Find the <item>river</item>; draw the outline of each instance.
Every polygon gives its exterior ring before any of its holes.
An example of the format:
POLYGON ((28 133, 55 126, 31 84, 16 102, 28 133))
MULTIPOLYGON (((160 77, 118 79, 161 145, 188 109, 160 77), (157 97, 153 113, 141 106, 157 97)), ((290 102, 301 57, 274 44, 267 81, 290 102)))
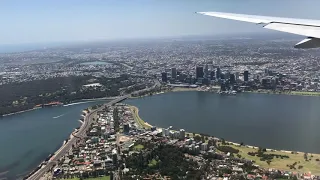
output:
POLYGON ((244 93, 233 96, 225 96, 207 92, 172 92, 163 94, 134 99, 129 99, 124 102, 138 107, 140 117, 147 122, 158 127, 165 127, 172 126, 177 129, 182 128, 189 132, 203 133, 211 135, 231 141, 251 145, 282 150, 289 150, 316 153, 320 153, 320 113, 319 109, 320 105, 320 97, 295 96, 283 95, 244 93))
POLYGON ((25 174, 34 169, 38 165, 51 153, 58 149, 62 144, 64 140, 68 138, 73 130, 81 125, 78 120, 80 119, 82 110, 88 107, 96 104, 100 104, 107 101, 97 101, 91 102, 77 104, 73 104, 69 106, 64 106, 43 108, 18 114, 8 116, 0 118, 0 179, 5 177, 9 179, 16 179, 18 175, 25 174))

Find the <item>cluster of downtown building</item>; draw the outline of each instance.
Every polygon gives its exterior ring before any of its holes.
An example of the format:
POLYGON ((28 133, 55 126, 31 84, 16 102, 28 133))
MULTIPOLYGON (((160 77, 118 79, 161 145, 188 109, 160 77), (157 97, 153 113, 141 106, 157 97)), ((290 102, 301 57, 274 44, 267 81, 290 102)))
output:
POLYGON ((245 82, 246 85, 249 85, 249 71, 243 71, 242 73, 238 72, 234 73, 226 72, 222 72, 222 69, 218 66, 210 65, 206 64, 205 66, 196 66, 193 75, 188 75, 184 74, 176 68, 172 68, 170 75, 166 72, 161 72, 161 79, 163 83, 168 83, 172 86, 191 87, 195 87, 205 85, 209 86, 210 85, 221 85, 221 91, 234 90, 239 90, 238 85, 239 82, 245 82), (241 81, 240 76, 242 76, 242 80, 241 81))
POLYGON ((174 67, 167 71, 161 73, 161 79, 163 83, 167 83, 171 86, 178 87, 186 87, 209 86, 220 86, 220 91, 231 91, 229 90, 240 92, 246 90, 257 90, 261 89, 281 91, 319 91, 319 78, 313 78, 303 79, 298 76, 294 76, 283 73, 280 73, 270 69, 266 68, 262 71, 251 71, 247 70, 241 71, 229 71, 230 67, 214 65, 213 64, 206 64, 203 66, 199 65, 194 68, 194 72, 185 73, 181 70, 174 67))

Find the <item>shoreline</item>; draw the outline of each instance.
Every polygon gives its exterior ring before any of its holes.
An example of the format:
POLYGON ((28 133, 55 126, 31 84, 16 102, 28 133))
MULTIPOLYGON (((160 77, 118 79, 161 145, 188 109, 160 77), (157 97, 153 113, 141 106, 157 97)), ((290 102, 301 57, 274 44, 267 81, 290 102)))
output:
MULTIPOLYGON (((164 94, 165 93, 172 92, 191 91, 195 91, 208 92, 210 91, 205 91, 201 89, 197 88, 177 88, 179 89, 175 88, 169 91, 159 92, 158 92, 152 95, 164 94)), ((62 147, 69 141, 73 138, 77 137, 73 134, 79 130, 75 129, 74 130, 69 136, 68 141, 64 141, 60 148, 59 148, 52 153, 52 157, 53 156, 58 152, 59 152, 62 147)), ((303 154, 306 152, 296 151, 279 150, 271 149, 266 149, 268 153, 269 152, 280 152, 288 154, 291 154, 291 152, 294 152, 298 154, 303 154)), ((137 116, 143 123, 144 126, 148 126, 149 128, 153 127, 152 125, 140 118, 139 114, 139 110, 140 109, 135 106, 131 105, 129 106, 136 108, 136 112, 134 112, 137 116)), ((78 102, 81 101, 85 102, 89 100, 104 100, 111 99, 114 97, 109 98, 105 97, 107 98, 86 99, 79 100, 78 102)), ((10 113, 10 115, 12 115, 25 112, 35 110, 40 108, 34 108, 27 110, 23 111, 14 113, 10 113)), ((254 149, 258 149, 259 147, 247 145, 243 145, 243 147, 246 147, 254 149)), ((241 144, 229 141, 225 141, 225 142, 233 145, 237 146, 241 144)), ((36 171, 32 170, 28 175, 28 178, 33 175, 36 171)), ((44 160, 36 167, 42 167, 45 160, 44 160)), ((84 121, 79 120, 81 124, 80 129, 84 125, 84 121)), ((149 96, 151 95, 144 95, 146 96, 134 97, 129 97, 132 98, 139 98, 149 96)), ((213 137, 219 140, 223 139, 212 136, 209 136, 209 137, 213 137)), ((307 153, 310 154, 315 155, 319 155, 320 157, 320 154, 312 153, 307 153)), ((88 113, 84 111, 82 111, 85 112, 84 118, 85 117, 89 114, 88 113)), ((261 93, 259 92, 246 92, 249 93, 261 93)), ((193 133, 187 132, 185 133, 187 134, 191 134, 193 133)), ((200 134, 196 133, 194 134, 198 135, 200 134)), ((47 161, 49 162, 51 158, 47 161)), ((287 95, 291 95, 289 94, 284 94, 287 95)), ((91 101, 89 102, 93 102, 95 101, 91 101)), ((92 106, 87 106, 90 107, 92 106)))
MULTIPOLYGON (((46 161, 46 160, 41 161, 39 165, 35 168, 24 177, 24 178, 28 179, 29 178, 39 170, 40 170, 45 162, 49 163, 54 155, 55 155, 60 152, 67 143, 68 142, 72 139, 78 137, 74 134, 78 132, 78 130, 79 129, 75 128, 68 137, 68 138, 63 141, 61 146, 57 149, 51 154, 49 154, 50 158, 46 161), (40 169, 35 169, 38 168, 40 169)), ((85 118, 88 114, 89 113, 84 110, 83 109, 81 116, 85 117, 84 118, 85 120, 85 118), (84 112, 85 114, 85 115, 83 114, 84 112)), ((81 127, 85 124, 84 121, 79 120, 81 124, 82 125, 78 128, 81 129, 81 127)))
MULTIPOLYGON (((292 158, 295 159, 299 156, 303 157, 306 152, 298 151, 290 151, 281 149, 281 150, 266 148, 266 152, 270 154, 275 154, 280 153, 287 155, 292 158)), ((237 150, 241 151, 243 149, 254 151, 258 151, 259 147, 245 144, 244 145, 240 145, 240 143, 233 142, 225 140, 226 144, 225 146, 232 146, 240 148, 237 150)), ((138 122, 138 126, 140 124, 143 128, 146 126, 154 127, 153 126, 142 119, 139 115, 139 108, 135 106, 128 104, 131 110, 135 109, 135 111, 132 111, 136 117, 140 122, 138 122)), ((291 171, 300 171, 300 169, 296 169, 294 170, 292 169, 288 170, 285 166, 284 168, 280 167, 273 167, 278 165, 277 164, 273 166, 273 162, 272 165, 261 165, 262 160, 261 162, 257 163, 258 162, 253 163, 264 168, 270 168, 282 170, 291 171)), ((312 156, 315 156, 316 158, 320 157, 320 153, 306 153, 312 156)), ((218 140, 219 141, 220 141, 224 138, 220 138, 211 135, 206 137, 212 137, 218 140)), ((186 134, 192 135, 194 133, 190 132, 186 132, 186 134)), ((250 158, 246 157, 248 158, 244 158, 250 160, 254 159, 254 157, 250 158)), ((319 172, 317 170, 315 174, 320 175, 320 171, 319 172)), ((320 161, 318 161, 318 165, 320 168, 320 161)), ((199 133, 195 133, 195 135, 200 135, 199 133)), ((307 170, 303 171, 301 172, 307 172, 307 170)), ((164 128, 158 127, 156 127, 162 129, 164 128)))
POLYGON ((0 117, 4 117, 13 115, 22 113, 31 111, 43 108, 41 107, 36 107, 38 108, 34 108, 21 111, 11 113, 2 115, 0 117))
MULTIPOLYGON (((239 93, 245 93, 264 94, 279 95, 298 96, 316 97, 320 97, 320 92, 316 92, 310 91, 312 92, 304 91, 299 91, 281 92, 282 93, 278 92, 268 91, 263 90, 261 91, 244 91, 239 93)), ((202 92, 208 92, 217 94, 219 94, 213 91, 210 91, 203 89, 200 87, 195 88, 181 87, 175 87, 170 90, 162 91, 151 95, 155 95, 167 93, 172 92, 189 92, 193 91, 202 92)), ((137 98, 145 97, 150 96, 150 95, 149 94, 145 95, 136 97, 131 97, 132 99, 137 98)), ((216 88, 217 88, 217 86, 213 86, 216 88)))
MULTIPOLYGON (((247 93, 264 94, 279 95, 300 96, 315 97, 320 97, 320 92, 316 92, 298 91, 292 91, 289 93, 283 93, 268 91, 244 91, 242 92, 247 93)), ((150 96, 162 94, 172 92, 185 92, 190 91, 207 92, 211 92, 202 89, 198 87, 196 88, 189 88, 179 87, 175 87, 171 90, 167 91, 156 92, 155 94, 149 95, 149 94, 141 96, 134 97, 130 97, 130 99, 140 98, 150 96)), ((85 103, 88 101, 93 102, 99 100, 107 100, 115 98, 116 97, 103 97, 105 98, 100 98, 82 99, 77 101, 71 102, 67 104, 63 104, 63 106, 69 105, 73 105, 75 103, 85 103)), ((43 108, 41 107, 35 107, 37 108, 28 109, 20 111, 7 114, 0 115, 0 118, 3 117, 9 116, 22 113, 31 111, 43 108)))
POLYGON ((244 93, 250 93, 263 94, 280 95, 295 96, 299 96, 316 97, 320 97, 320 92, 316 92, 300 91, 295 91, 287 92, 283 92, 279 93, 281 92, 264 91, 244 91, 244 93))
MULTIPOLYGON (((23 179, 28 179, 38 172, 38 171, 42 170, 43 166, 46 167, 48 163, 49 163, 53 162, 50 160, 63 149, 65 145, 70 142, 73 138, 82 138, 76 135, 78 134, 75 133, 79 133, 81 128, 84 126, 85 126, 85 121, 86 117, 92 115, 91 111, 89 110, 88 109, 93 106, 89 106, 85 109, 83 109, 81 116, 85 117, 84 118, 84 120, 79 120, 81 124, 82 125, 78 128, 75 128, 71 133, 69 136, 69 138, 64 140, 62 145, 56 150, 51 154, 49 154, 48 158, 50 159, 46 160, 46 159, 41 162, 40 163, 39 165, 27 174, 23 179)), ((113 101, 117 99, 117 98, 107 103, 103 103, 105 104, 108 104, 113 101)), ((98 110, 94 110, 92 111, 96 111, 98 110)), ((121 101, 124 99, 120 100, 121 101)), ((45 173, 46 175, 46 172, 45 173)))
MULTIPOLYGON (((72 102, 67 104, 63 104, 62 106, 69 105, 71 105, 75 103, 80 103, 93 102, 101 100, 104 100, 113 99, 113 97, 108 97, 104 98, 100 98, 86 99, 80 99, 82 100, 72 102)), ((31 111, 43 108, 44 107, 34 107, 36 108, 28 109, 20 111, 7 114, 0 115, 0 118, 3 117, 14 115, 22 113, 31 111)))

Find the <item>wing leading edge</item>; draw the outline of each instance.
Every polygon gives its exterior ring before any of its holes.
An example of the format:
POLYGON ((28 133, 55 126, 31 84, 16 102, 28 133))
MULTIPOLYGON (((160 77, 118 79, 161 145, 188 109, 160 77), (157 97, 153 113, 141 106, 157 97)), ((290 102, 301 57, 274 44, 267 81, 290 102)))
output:
POLYGON ((287 18, 276 17, 260 16, 241 14, 228 13, 214 12, 197 12, 197 13, 210 16, 222 18, 235 20, 253 23, 258 24, 262 24, 264 28, 285 32, 300 35, 308 37, 294 46, 296 48, 316 48, 320 47, 320 20, 299 19, 287 18))

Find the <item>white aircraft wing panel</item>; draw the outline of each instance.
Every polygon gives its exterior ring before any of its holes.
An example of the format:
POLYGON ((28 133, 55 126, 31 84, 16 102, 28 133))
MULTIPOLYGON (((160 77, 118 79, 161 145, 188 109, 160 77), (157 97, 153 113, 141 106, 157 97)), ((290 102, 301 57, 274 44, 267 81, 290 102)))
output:
POLYGON ((318 20, 301 19, 287 18, 275 17, 261 16, 241 14, 228 13, 214 12, 197 12, 197 13, 210 16, 241 21, 254 23, 257 24, 263 24, 265 28, 285 32, 305 36, 308 38, 304 40, 295 45, 296 48, 315 48, 320 47, 320 21, 318 20))
POLYGON ((291 24, 275 23, 271 23, 264 26, 264 28, 280 31, 295 34, 309 37, 320 38, 320 27, 311 26, 307 26, 291 24))
POLYGON ((253 15, 239 14, 232 13, 212 12, 197 12, 197 13, 205 15, 210 16, 228 19, 241 21, 254 23, 259 24, 268 24, 273 22, 276 23, 280 23, 293 24, 300 25, 319 26, 320 28, 320 20, 302 19, 290 18, 262 16, 253 15))

